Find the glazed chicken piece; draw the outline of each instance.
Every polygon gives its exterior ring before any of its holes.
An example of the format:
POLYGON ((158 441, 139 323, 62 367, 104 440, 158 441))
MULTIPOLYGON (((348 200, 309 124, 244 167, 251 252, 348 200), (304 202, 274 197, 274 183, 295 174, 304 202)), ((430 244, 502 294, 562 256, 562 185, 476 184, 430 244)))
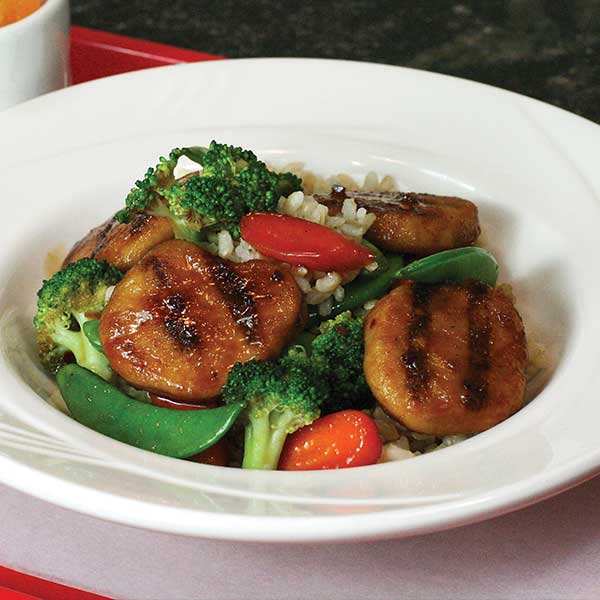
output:
POLYGON ((278 263, 258 259, 238 265, 215 257, 194 244, 179 240, 171 240, 156 246, 138 263, 131 268, 117 286, 102 314, 100 322, 100 337, 106 355, 115 371, 132 385, 164 397, 196 403, 217 396, 233 364, 254 359, 269 359, 277 357, 293 337, 305 319, 302 295, 292 275, 278 263))
POLYGON ((492 427, 521 408, 525 392, 526 342, 522 321, 511 300, 500 290, 478 282, 469 282, 459 285, 431 285, 405 281, 380 300, 368 314, 365 323, 365 375, 370 388, 384 410, 408 428, 417 432, 438 435, 477 433, 492 427))
POLYGON ((144 254, 158 244, 173 238, 173 232, 171 222, 165 217, 158 217, 140 213, 134 216, 129 223, 119 223, 114 217, 98 227, 94 228, 81 240, 75 244, 63 262, 63 267, 72 262, 85 257, 94 258, 98 260, 105 260, 122 271, 126 271, 139 261, 144 254))
POLYGON ((381 249, 399 253, 426 255, 441 251, 472 244, 480 234, 477 207, 472 202, 460 198, 413 193, 393 192, 380 193, 346 191, 342 186, 334 186, 331 195, 314 195, 317 201, 328 206, 330 216, 341 211, 344 199, 351 198, 355 201, 358 208, 365 207, 367 211, 376 215, 376 220, 366 233, 366 238, 381 249))

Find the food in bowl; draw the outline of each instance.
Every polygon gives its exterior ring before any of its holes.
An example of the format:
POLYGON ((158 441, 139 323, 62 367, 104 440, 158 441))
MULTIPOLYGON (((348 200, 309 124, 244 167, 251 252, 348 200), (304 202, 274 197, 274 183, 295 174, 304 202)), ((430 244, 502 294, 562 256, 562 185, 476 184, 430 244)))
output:
POLYGON ((460 198, 394 191, 393 179, 369 174, 362 189, 346 175, 323 180, 292 164, 282 171, 270 168, 250 151, 213 141, 208 148, 177 148, 147 172, 126 197, 125 207, 74 245, 61 270, 42 284, 34 323, 41 361, 55 377, 72 417, 93 429, 134 446, 174 457, 245 468, 294 470, 354 467, 412 456, 451 444, 496 425, 523 406, 528 352, 523 323, 505 286, 496 286, 499 265, 488 251, 473 245, 481 232, 475 204, 460 198), (181 172, 184 160, 192 168, 181 172))

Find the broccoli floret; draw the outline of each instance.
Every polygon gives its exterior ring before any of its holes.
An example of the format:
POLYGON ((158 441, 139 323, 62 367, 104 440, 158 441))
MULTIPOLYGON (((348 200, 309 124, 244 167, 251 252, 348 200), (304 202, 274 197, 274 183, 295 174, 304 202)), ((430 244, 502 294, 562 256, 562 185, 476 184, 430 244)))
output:
POLYGON ((245 211, 238 189, 217 178, 200 176, 192 176, 183 184, 178 184, 165 191, 164 195, 168 203, 168 209, 178 227, 174 229, 176 237, 182 237, 191 241, 202 241, 201 232, 204 228, 212 227, 217 230, 224 229, 235 232, 235 236, 239 238, 239 223, 245 211), (191 233, 185 233, 186 226, 191 233))
POLYGON ((226 403, 243 401, 246 405, 245 438, 243 468, 275 469, 287 435, 312 422, 321 415, 347 409, 363 409, 373 405, 373 397, 366 383, 363 366, 364 355, 363 318, 353 317, 349 311, 321 324, 318 336, 306 340, 306 346, 298 344, 291 346, 284 355, 275 362, 254 360, 234 366, 222 391, 222 397, 226 403))
POLYGON ((107 380, 112 377, 112 370, 104 354, 95 349, 83 331, 83 324, 96 318, 106 305, 106 293, 109 287, 117 284, 122 279, 122 273, 105 261, 101 262, 88 258, 83 258, 63 269, 44 282, 38 293, 37 311, 34 320, 38 350, 42 362, 50 371, 55 372, 65 364, 67 353, 72 352, 77 363, 107 380))
POLYGON ((226 403, 242 401, 247 405, 244 412, 245 424, 244 456, 242 467, 252 469, 276 469, 283 446, 287 436, 300 428, 313 422, 320 414, 320 405, 328 392, 327 386, 312 367, 311 362, 298 357, 292 360, 285 359, 277 362, 251 360, 245 363, 238 363, 234 366, 222 391, 222 397, 226 403))
POLYGON ((207 150, 200 147, 184 149, 184 153, 190 158, 203 166, 201 177, 208 177, 227 182, 251 194, 243 199, 248 204, 248 211, 273 211, 281 195, 285 196, 302 189, 302 182, 298 177, 289 172, 281 173, 270 171, 264 162, 260 161, 252 151, 212 141, 207 150))
POLYGON ((271 212, 275 210, 280 197, 301 189, 301 180, 291 173, 277 173, 269 170, 265 164, 251 151, 213 141, 205 152, 201 148, 185 149, 186 155, 202 165, 203 169, 200 175, 191 176, 185 183, 173 186, 163 193, 168 202, 170 212, 181 222, 191 222, 191 227, 196 233, 200 228, 227 229, 236 240, 240 236, 239 225, 241 218, 249 212, 271 212))
POLYGON ((184 150, 175 147, 170 153, 168 158, 160 157, 157 167, 148 169, 143 179, 135 182, 135 186, 131 189, 125 201, 125 207, 114 216, 120 222, 127 224, 136 213, 145 212, 159 216, 169 216, 163 198, 163 190, 170 188, 175 183, 174 170, 180 157, 184 154, 184 150))
POLYGON ((147 212, 159 216, 168 216, 172 220, 176 237, 196 242, 203 241, 202 230, 206 228, 227 229, 235 239, 239 238, 239 223, 244 214, 255 211, 270 212, 275 210, 280 197, 301 189, 301 179, 290 173, 277 173, 269 170, 264 162, 260 161, 253 152, 213 141, 208 148, 195 147, 172 150, 168 159, 161 158, 158 167, 149 169, 143 181, 138 181, 126 199, 126 208, 117 214, 117 219, 125 223, 137 212, 147 212), (203 166, 200 174, 191 176, 181 183, 174 181, 173 172, 178 160, 183 154, 203 166))
POLYGON ((365 378, 363 363, 364 359, 363 319, 359 317, 353 317, 349 310, 330 320, 323 322, 320 326, 320 332, 312 342, 310 350, 312 360, 320 371, 330 387, 330 394, 322 406, 323 414, 349 409, 362 409, 372 407, 374 400, 365 378))

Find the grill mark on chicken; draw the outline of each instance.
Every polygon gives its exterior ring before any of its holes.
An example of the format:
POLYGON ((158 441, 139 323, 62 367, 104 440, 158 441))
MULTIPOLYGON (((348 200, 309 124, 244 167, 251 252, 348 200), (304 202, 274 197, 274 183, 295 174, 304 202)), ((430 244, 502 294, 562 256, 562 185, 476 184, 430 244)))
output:
POLYGON ((210 272, 219 289, 225 303, 231 313, 236 324, 240 326, 247 340, 251 343, 262 343, 258 336, 258 314, 256 304, 252 296, 248 290, 248 280, 238 274, 227 266, 224 262, 218 261, 214 261, 210 268, 210 272))
POLYGON ((234 363, 252 360, 275 360, 294 337, 298 323, 304 324, 305 312, 301 293, 290 272, 276 263, 256 260, 240 264, 224 261, 193 244, 180 240, 169 240, 157 245, 128 271, 113 293, 100 318, 100 336, 106 355, 117 373, 134 387, 177 400, 194 403, 218 396, 234 363), (249 342, 245 334, 257 339, 258 343, 249 342))
POLYGON ((388 212, 393 211, 400 212, 411 211, 419 214, 422 212, 419 208, 438 206, 438 203, 430 200, 431 195, 408 192, 388 192, 384 194, 375 192, 355 192, 343 190, 343 195, 332 189, 331 195, 324 195, 316 194, 315 199, 319 202, 332 207, 341 208, 344 199, 349 198, 353 199, 356 203, 358 207, 363 207, 375 213, 380 212, 388 212))
MULTIPOLYGON (((107 221, 96 230, 97 232, 94 243, 95 244, 90 256, 91 258, 95 258, 104 246, 106 245, 109 234, 112 230, 115 224, 115 220, 114 217, 107 221)), ((75 246, 71 252, 72 253, 78 249, 79 243, 75 245, 75 246)), ((87 236, 82 241, 86 240, 87 236)))
POLYGON ((419 400, 428 383, 430 374, 427 362, 426 337, 430 319, 429 307, 432 290, 432 286, 414 283, 413 287, 412 314, 408 329, 408 346, 406 351, 402 356, 403 365, 406 371, 406 382, 408 390, 413 400, 419 400))
POLYGON ((441 251, 472 244, 479 237, 480 230, 476 206, 470 201, 456 197, 409 192, 361 192, 345 191, 341 194, 332 189, 330 194, 314 195, 317 201, 327 206, 329 215, 337 215, 342 211, 345 198, 351 199, 357 207, 366 210, 375 220, 366 232, 365 237, 380 248, 394 252, 421 255, 426 255, 441 251))
MULTIPOLYGON (((97 257, 105 247, 112 236, 108 235, 114 230, 119 227, 119 223, 114 217, 109 220, 97 237, 93 255, 93 257, 97 257)), ((145 229, 148 223, 152 217, 148 214, 144 213, 138 213, 134 215, 129 223, 129 227, 127 237, 131 238, 139 236, 145 229)))
POLYGON ((158 280, 161 285, 165 287, 170 287, 171 279, 169 275, 168 271, 157 256, 151 256, 149 260, 149 264, 151 268, 158 280))
POLYGON ((184 297, 180 293, 176 293, 164 299, 162 304, 166 309, 166 313, 164 317, 165 328, 168 334, 178 343, 185 348, 189 348, 200 345, 200 337, 197 330, 195 321, 187 315, 187 303, 184 297))
POLYGON ((468 305, 467 309, 469 328, 469 336, 468 340, 469 354, 468 365, 463 383, 464 393, 461 398, 467 408, 474 411, 482 409, 486 403, 488 392, 488 380, 487 376, 490 365, 490 353, 491 325, 486 304, 488 295, 486 286, 479 282, 471 282, 468 287, 467 299, 468 305))
POLYGON ((144 213, 136 213, 129 222, 129 235, 136 235, 142 232, 145 228, 147 224, 151 219, 151 215, 144 213))
POLYGON ((368 384, 384 410, 412 430, 433 435, 469 434, 486 430, 507 418, 522 406, 525 392, 526 342, 521 319, 510 298, 496 288, 469 281, 459 284, 437 284, 430 286, 431 296, 428 305, 429 322, 425 334, 421 336, 421 347, 426 349, 429 379, 419 398, 415 398, 410 386, 409 372, 405 366, 407 349, 418 319, 414 300, 415 282, 405 281, 380 300, 368 314, 365 323, 365 374, 368 384))

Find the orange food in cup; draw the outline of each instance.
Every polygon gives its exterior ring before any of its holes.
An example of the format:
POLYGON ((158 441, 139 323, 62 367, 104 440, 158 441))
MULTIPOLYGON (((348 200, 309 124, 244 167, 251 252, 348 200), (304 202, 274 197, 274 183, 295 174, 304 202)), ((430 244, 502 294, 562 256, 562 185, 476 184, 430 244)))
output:
POLYGON ((24 18, 32 13, 40 7, 42 3, 42 0, 0 0, 0 27, 13 23, 24 18))

